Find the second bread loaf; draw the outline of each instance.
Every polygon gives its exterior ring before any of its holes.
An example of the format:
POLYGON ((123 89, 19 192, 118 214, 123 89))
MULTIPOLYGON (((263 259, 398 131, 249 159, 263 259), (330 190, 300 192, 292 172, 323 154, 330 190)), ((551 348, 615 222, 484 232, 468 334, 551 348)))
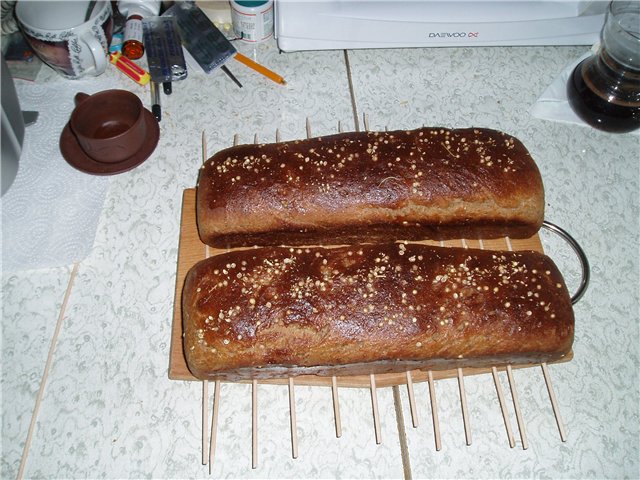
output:
POLYGON ((203 243, 220 247, 230 247, 254 245, 348 243, 359 241, 375 241, 462 238, 528 237, 537 232, 544 218, 544 192, 539 170, 524 145, 514 137, 498 131, 485 129, 466 129, 423 128, 415 130, 382 132, 356 132, 272 144, 240 145, 223 150, 208 159, 200 172, 196 204, 198 228, 203 243))
POLYGON ((187 274, 182 299, 185 357, 190 370, 198 379, 227 379, 280 378, 304 374, 329 375, 350 375, 407 371, 411 369, 443 369, 546 362, 563 358, 571 349, 574 332, 574 316, 568 291, 560 273, 549 257, 533 251, 507 252, 428 246, 420 244, 389 243, 332 248, 312 247, 269 247, 239 250, 211 257, 196 264, 187 274))

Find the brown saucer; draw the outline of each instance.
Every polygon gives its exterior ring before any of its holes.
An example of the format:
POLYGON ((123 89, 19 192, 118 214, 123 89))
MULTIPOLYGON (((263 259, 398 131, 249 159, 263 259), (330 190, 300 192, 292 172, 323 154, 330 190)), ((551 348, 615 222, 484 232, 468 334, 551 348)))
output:
POLYGON ((80 146, 68 123, 63 129, 60 140, 60 149, 63 156, 68 163, 73 167, 83 172, 95 175, 112 175, 122 173, 130 170, 141 164, 152 154, 156 147, 159 140, 159 126, 158 122, 151 112, 144 108, 144 114, 147 130, 147 134, 144 143, 138 152, 132 156, 120 162, 114 163, 106 163, 97 161, 87 155, 80 146))

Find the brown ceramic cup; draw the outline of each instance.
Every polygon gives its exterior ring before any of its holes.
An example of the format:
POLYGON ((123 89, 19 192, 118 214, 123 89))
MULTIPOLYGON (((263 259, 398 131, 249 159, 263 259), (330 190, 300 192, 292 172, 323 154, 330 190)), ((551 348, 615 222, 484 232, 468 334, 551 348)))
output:
POLYGON ((99 162, 108 163, 115 163, 123 161, 137 153, 143 145, 147 131, 143 105, 139 98, 128 90, 104 90, 91 96, 80 92, 75 98, 76 106, 71 116, 69 124, 71 129, 83 151, 90 157, 99 162))

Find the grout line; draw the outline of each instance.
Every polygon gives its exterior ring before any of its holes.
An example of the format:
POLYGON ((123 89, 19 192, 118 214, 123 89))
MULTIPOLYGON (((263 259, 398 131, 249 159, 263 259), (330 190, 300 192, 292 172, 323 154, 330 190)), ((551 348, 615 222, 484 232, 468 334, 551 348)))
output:
POLYGON ((351 100, 355 131, 359 132, 360 131, 358 110, 356 101, 350 64, 349 60, 348 51, 344 49, 344 53, 345 67, 346 67, 349 90, 351 100))
POLYGON ((29 451, 33 433, 38 416, 40 407, 49 373, 56 347, 59 334, 65 315, 67 305, 77 272, 79 264, 75 263, 71 272, 68 283, 60 310, 55 329, 52 338, 42 377, 36 399, 25 443, 17 476, 18 480, 22 479, 24 475, 24 471, 29 451))

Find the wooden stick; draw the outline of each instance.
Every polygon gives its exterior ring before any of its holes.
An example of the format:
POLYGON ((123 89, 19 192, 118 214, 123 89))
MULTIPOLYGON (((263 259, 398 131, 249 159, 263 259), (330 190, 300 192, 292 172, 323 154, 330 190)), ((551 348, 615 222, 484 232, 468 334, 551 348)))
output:
MULTIPOLYGON (((331 381, 332 393, 332 397, 334 413, 334 417, 336 433, 336 437, 340 438, 342 434, 341 420, 338 394, 337 377, 333 375, 331 381)), ((338 132, 343 132, 342 123, 338 120, 338 132)), ((310 132, 308 129, 308 136, 310 132)))
POLYGON ((338 393, 337 380, 336 376, 332 376, 332 394, 334 414, 336 434, 336 438, 340 438, 342 434, 341 421, 338 393))
POLYGON ((279 129, 276 129, 276 143, 279 143, 281 140, 281 134, 279 129))
POLYGON ((399 387, 396 385, 392 387, 393 392, 394 406, 396 417, 396 421, 398 428, 399 441, 400 445, 404 476, 404 480, 411 480, 412 476, 409 453, 407 442, 402 405, 399 387))
POLYGON ((406 379, 408 395, 412 420, 412 424, 414 428, 417 428, 419 423, 413 385, 412 375, 410 371, 406 371, 406 379))
MULTIPOLYGON (((211 445, 209 445, 209 456, 207 456, 207 428, 209 425, 209 382, 205 380, 202 383, 202 464, 206 465, 211 454, 211 445)), ((203 129, 202 134, 202 165, 207 161, 207 138, 205 135, 203 129)), ((205 245, 205 257, 210 257, 209 245, 205 245)), ((211 466, 209 466, 209 471, 211 471, 211 466)))
POLYGON ((306 132, 307 138, 311 138, 312 136, 311 126, 309 118, 307 116, 306 121, 306 132))
MULTIPOLYGON (((202 384, 202 464, 206 466, 208 462, 207 449, 207 445, 208 437, 207 439, 208 417, 208 381, 203 381, 202 384)), ((205 132, 203 131, 201 136, 202 148, 202 162, 204 166, 207 159, 207 144, 205 132)), ((205 245, 205 256, 208 257, 210 256, 209 246, 205 245)), ((210 447, 209 452, 210 454, 210 447)))
POLYGON ((439 420, 437 406, 434 380, 432 371, 430 369, 428 372, 428 380, 432 418, 434 430, 434 434, 436 451, 441 451, 441 440, 440 433, 439 420))
POLYGON ((207 157, 207 143, 205 133, 203 130, 201 139, 202 145, 202 164, 206 163, 207 157))
POLYGON ((213 411, 211 425, 211 429, 209 451, 209 474, 211 474, 215 451, 217 436, 217 429, 219 410, 220 396, 221 384, 219 380, 214 381, 214 390, 213 411))
POLYGON ((515 445, 514 435, 511 428, 508 411, 507 412, 506 404, 503 393, 501 384, 499 378, 497 369, 494 365, 492 368, 492 373, 502 414, 506 429, 509 443, 509 444, 512 449, 515 445))
POLYGON ((513 251, 513 248, 512 243, 510 237, 506 236, 508 237, 505 237, 505 241, 507 246, 507 248, 509 251, 513 251))
POLYGON ((467 404, 465 391, 464 384, 464 379, 463 375, 462 368, 457 368, 457 376, 462 409, 463 420, 466 440, 466 445, 471 445, 471 435, 467 404))
MULTIPOLYGON (((462 368, 457 368, 457 376, 462 409, 463 420, 466 440, 466 445, 471 445, 471 435, 466 396, 464 385, 464 381, 462 368)), ((468 244, 464 238, 460 240, 464 249, 468 248, 468 244)))
POLYGON ((525 425, 523 421, 521 411, 519 399, 514 379, 511 365, 507 365, 507 374, 509 382, 511 394, 514 406, 518 428, 519 430, 523 449, 525 450, 528 448, 528 444, 527 435, 525 429, 525 425))
POLYGON ((206 381, 202 381, 202 464, 206 466, 208 461, 207 448, 207 444, 208 440, 207 435, 207 431, 209 423, 208 420, 208 405, 209 401, 208 396, 208 381, 204 380, 206 381))
POLYGON ((257 399, 257 380, 253 379, 252 382, 252 469, 257 469, 258 455, 257 428, 258 428, 257 399))
POLYGON ((79 264, 75 262, 72 269, 54 330, 39 387, 36 397, 33 411, 28 429, 27 434, 19 466, 18 473, 16 478, 20 480, 24 479, 24 472, 32 440, 33 433, 37 422, 44 392, 47 382, 50 369, 52 363, 58 340, 59 334, 63 324, 69 298, 78 272, 79 264))
POLYGON ((295 398, 294 383, 293 378, 290 377, 288 381, 289 395, 290 421, 291 432, 292 448, 292 456, 295 460, 298 456, 298 442, 296 422, 296 415, 295 398))
MULTIPOLYGON (((205 133, 203 130, 202 135, 202 161, 203 165, 205 164, 208 157, 207 148, 207 143, 205 133)), ((209 245, 205 245, 205 258, 208 258, 210 255, 210 247, 209 245)), ((203 427, 204 429, 204 424, 203 427)))
MULTIPOLYGON (((506 402, 504 398, 502 387, 499 378, 498 372, 495 366, 492 369, 492 374, 494 381, 501 411, 507 434, 510 447, 514 449, 515 441, 513 433, 510 422, 508 411, 506 407, 506 402)), ((484 249, 484 243, 482 239, 478 239, 480 249, 484 249)), ((467 248, 468 246, 465 240, 462 240, 464 248, 467 248)))
POLYGON ((550 398, 552 406, 553 411, 555 416, 561 439, 564 443, 566 440, 566 434, 563 421, 560 415, 559 409, 557 401, 553 387, 551 381, 550 374, 548 370, 547 363, 543 362, 541 365, 545 381, 550 398))
POLYGON ((370 374, 370 386, 372 405, 376 443, 380 445, 381 441, 380 422, 378 406, 377 395, 376 383, 374 374, 370 374))

